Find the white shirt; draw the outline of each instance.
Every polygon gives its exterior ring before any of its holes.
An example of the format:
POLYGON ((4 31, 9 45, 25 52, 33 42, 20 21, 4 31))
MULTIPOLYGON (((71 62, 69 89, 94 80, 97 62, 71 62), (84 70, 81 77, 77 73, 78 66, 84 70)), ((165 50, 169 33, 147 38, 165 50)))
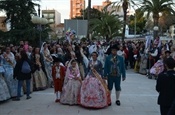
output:
POLYGON ((117 53, 117 55, 124 57, 125 52, 120 50, 118 50, 117 53))

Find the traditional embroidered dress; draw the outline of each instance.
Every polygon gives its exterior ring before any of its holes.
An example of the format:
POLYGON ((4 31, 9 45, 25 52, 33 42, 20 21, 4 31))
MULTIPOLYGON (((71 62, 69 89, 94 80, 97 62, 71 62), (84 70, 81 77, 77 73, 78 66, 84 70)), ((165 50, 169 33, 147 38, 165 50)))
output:
POLYGON ((71 62, 69 62, 69 65, 67 69, 65 78, 64 83, 62 90, 61 96, 60 98, 60 102, 63 104, 70 104, 68 105, 78 104, 78 96, 80 92, 81 84, 80 78, 81 80, 81 78, 78 65, 77 64, 75 68, 74 69, 71 65, 70 66, 71 62))
POLYGON ((18 81, 14 79, 13 80, 14 67, 16 62, 15 59, 14 54, 10 52, 9 54, 4 54, 7 56, 3 56, 2 64, 5 70, 4 75, 5 80, 9 89, 9 90, 11 97, 13 97, 17 96, 17 87, 18 81))
POLYGON ((4 101, 10 98, 11 97, 9 91, 9 90, 3 76, 2 77, 2 73, 4 73, 5 72, 2 66, 0 66, 0 101, 4 101))
POLYGON ((82 86, 80 91, 79 104, 85 107, 96 108, 102 108, 107 106, 111 103, 110 94, 109 90, 108 90, 107 86, 101 77, 102 73, 102 66, 101 62, 97 60, 98 61, 92 62, 94 61, 90 61, 90 64, 93 69, 95 69, 95 71, 90 70, 89 74, 87 76, 83 82, 82 81, 82 86))
POLYGON ((146 54, 142 54, 141 56, 140 65, 139 73, 144 74, 146 74, 147 62, 147 58, 146 54))
POLYGON ((35 70, 33 74, 34 85, 34 89, 37 90, 41 90, 46 89, 47 85, 47 78, 43 70, 43 66, 41 62, 41 56, 38 54, 34 54, 35 56, 34 57, 35 59, 34 64, 35 62, 34 66, 35 70))
POLYGON ((150 70, 150 74, 157 75, 164 71, 164 65, 163 60, 158 60, 153 66, 150 70))
POLYGON ((103 47, 101 47, 98 51, 99 55, 98 53, 98 59, 102 64, 102 68, 104 68, 105 56, 104 52, 105 54, 105 52, 103 47))
POLYGON ((53 60, 51 54, 50 56, 50 51, 48 49, 44 49, 43 51, 44 63, 47 76, 49 81, 49 85, 52 85, 53 80, 52 77, 52 72, 51 74, 52 68, 52 64, 53 60))

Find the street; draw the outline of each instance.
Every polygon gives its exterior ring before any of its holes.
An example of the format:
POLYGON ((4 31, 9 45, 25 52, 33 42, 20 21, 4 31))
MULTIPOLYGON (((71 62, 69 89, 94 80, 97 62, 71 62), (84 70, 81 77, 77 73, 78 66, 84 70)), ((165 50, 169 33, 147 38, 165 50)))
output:
POLYGON ((122 90, 120 99, 121 103, 121 106, 117 106, 115 103, 115 92, 113 89, 112 96, 112 105, 108 107, 101 109, 89 109, 78 106, 61 105, 61 104, 53 102, 55 101, 55 96, 53 88, 50 88, 43 91, 34 92, 30 95, 33 97, 29 100, 26 100, 26 96, 23 96, 20 101, 14 101, 10 100, 6 102, 0 104, 0 115, 160 115, 159 111, 159 107, 157 104, 157 98, 158 94, 155 90, 156 80, 152 79, 149 79, 143 75, 139 74, 133 72, 133 70, 127 70, 127 76, 126 81, 122 82, 122 90))

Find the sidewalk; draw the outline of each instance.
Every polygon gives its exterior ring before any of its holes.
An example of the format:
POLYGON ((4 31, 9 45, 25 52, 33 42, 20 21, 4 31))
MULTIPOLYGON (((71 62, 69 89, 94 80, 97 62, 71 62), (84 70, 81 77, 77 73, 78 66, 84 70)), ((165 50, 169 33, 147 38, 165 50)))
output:
POLYGON ((115 93, 113 90, 112 95, 112 105, 106 108, 102 109, 89 109, 83 108, 79 106, 73 106, 63 105, 54 102, 55 100, 55 96, 53 92, 54 92, 52 88, 43 91, 35 92, 31 93, 32 99, 28 100, 27 101, 25 96, 22 97, 20 101, 12 101, 10 100, 4 103, 0 103, 0 115, 160 115, 159 111, 159 107, 157 104, 157 98, 158 94, 155 90, 155 88, 156 80, 151 80, 144 76, 136 73, 132 72, 132 70, 127 70, 127 76, 126 81, 122 82, 122 86, 121 99, 120 97, 121 102, 121 106, 119 106, 115 105, 115 93))

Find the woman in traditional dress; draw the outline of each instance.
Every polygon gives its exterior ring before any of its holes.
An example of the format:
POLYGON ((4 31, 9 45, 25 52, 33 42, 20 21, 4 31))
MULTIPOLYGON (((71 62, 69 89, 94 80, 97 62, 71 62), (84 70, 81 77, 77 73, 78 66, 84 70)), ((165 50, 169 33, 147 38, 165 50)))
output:
POLYGON ((139 73, 145 75, 146 75, 146 71, 147 61, 147 57, 146 50, 144 45, 142 45, 140 51, 140 64, 139 73))
POLYGON ((76 60, 71 60, 68 65, 66 72, 66 77, 65 75, 64 84, 62 89, 61 98, 60 96, 60 101, 62 104, 66 104, 73 105, 78 104, 78 96, 80 92, 81 84, 81 78, 79 68, 77 63, 76 60))
POLYGON ((134 55, 135 59, 134 70, 135 72, 139 72, 140 66, 140 52, 139 54, 140 48, 139 47, 135 47, 134 50, 134 55))
POLYGON ((44 64, 47 76, 49 84, 48 82, 48 85, 51 87, 53 87, 53 82, 52 75, 51 70, 52 72, 52 65, 53 59, 48 48, 47 43, 43 43, 41 50, 41 52, 44 58, 44 64))
POLYGON ((150 74, 156 78, 157 78, 158 74, 159 74, 164 71, 164 66, 163 59, 164 59, 162 55, 161 55, 159 60, 152 66, 154 67, 151 67, 150 72, 150 74))
POLYGON ((70 61, 72 59, 76 59, 76 55, 71 45, 67 45, 65 55, 65 62, 70 61))
POLYGON ((9 89, 11 97, 16 97, 17 95, 17 87, 18 81, 15 79, 13 79, 14 68, 16 63, 14 54, 10 51, 10 47, 6 47, 6 50, 2 56, 3 60, 2 58, 2 64, 5 70, 4 75, 5 80, 9 89))
POLYGON ((44 65, 42 56, 39 51, 40 50, 39 48, 35 48, 34 51, 32 58, 32 62, 34 63, 34 71, 33 75, 34 85, 34 90, 43 90, 47 88, 47 77, 46 77, 44 65))
POLYGON ((80 74, 83 80, 85 77, 85 65, 83 61, 83 56, 81 54, 81 50, 80 52, 81 46, 80 45, 76 45, 75 48, 75 53, 77 60, 78 65, 80 70, 80 74))
POLYGON ((105 56, 104 52, 105 54, 104 46, 100 46, 99 44, 98 48, 98 52, 99 56, 98 55, 98 60, 101 61, 102 65, 102 68, 104 68, 105 56))
POLYGON ((108 89, 106 84, 105 83, 102 78, 103 74, 102 69, 102 64, 98 59, 97 61, 98 54, 95 52, 93 52, 92 55, 92 60, 90 61, 89 68, 90 70, 87 76, 83 82, 82 81, 82 86, 80 91, 79 104, 85 107, 96 108, 101 108, 106 107, 111 104, 110 93, 108 89))
MULTIPOLYGON (((5 81, 3 75, 2 77, 2 73, 6 72, 5 71, 3 67, 2 66, 1 64, 0 66, 0 102, 3 101, 4 101, 10 98, 10 95, 8 87, 5 81)), ((1 58, 0 60, 1 62, 1 58)))

